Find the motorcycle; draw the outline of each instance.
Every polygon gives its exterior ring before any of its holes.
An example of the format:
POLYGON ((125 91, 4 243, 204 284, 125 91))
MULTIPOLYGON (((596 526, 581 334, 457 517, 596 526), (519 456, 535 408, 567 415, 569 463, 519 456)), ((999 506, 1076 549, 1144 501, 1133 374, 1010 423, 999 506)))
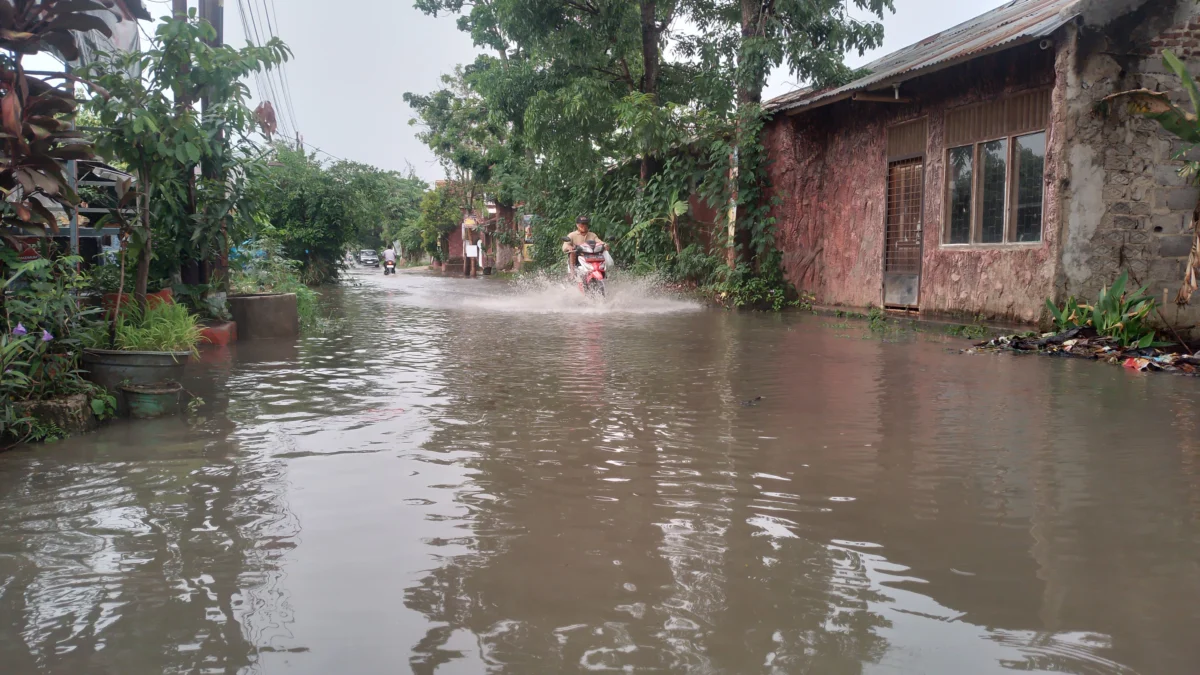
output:
MULTIPOLYGON (((568 270, 572 280, 578 283, 581 292, 586 296, 604 296, 609 257, 604 244, 593 241, 587 241, 576 246, 576 251, 577 264, 574 270, 568 270)), ((562 241, 570 243, 570 239, 564 237, 562 241)))
POLYGON ((384 276, 397 273, 395 267, 396 265, 395 261, 388 260, 384 262, 384 276))

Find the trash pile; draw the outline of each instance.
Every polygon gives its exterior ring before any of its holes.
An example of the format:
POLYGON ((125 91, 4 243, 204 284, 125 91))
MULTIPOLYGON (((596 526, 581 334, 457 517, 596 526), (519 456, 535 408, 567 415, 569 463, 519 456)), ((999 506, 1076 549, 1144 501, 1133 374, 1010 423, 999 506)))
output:
POLYGON ((1026 334, 1003 336, 978 344, 962 353, 981 353, 1007 350, 1022 353, 1037 353, 1105 361, 1114 365, 1119 364, 1130 370, 1172 372, 1191 375, 1200 374, 1200 358, 1187 352, 1164 351, 1155 347, 1138 348, 1121 346, 1120 342, 1110 337, 1101 337, 1093 327, 1079 327, 1060 333, 1026 334))

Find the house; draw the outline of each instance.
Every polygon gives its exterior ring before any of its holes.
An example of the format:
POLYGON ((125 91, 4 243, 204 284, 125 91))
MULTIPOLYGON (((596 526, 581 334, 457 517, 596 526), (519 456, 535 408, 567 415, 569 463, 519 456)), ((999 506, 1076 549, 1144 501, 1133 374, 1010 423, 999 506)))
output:
POLYGON ((840 88, 794 91, 766 103, 773 116, 766 131, 780 247, 789 279, 824 304, 861 307, 872 305, 919 311, 922 315, 977 316, 1032 324, 1044 319, 1046 298, 1092 297, 1123 270, 1160 300, 1166 320, 1185 329, 1200 323, 1200 307, 1169 304, 1181 286, 1192 240, 1191 225, 1200 190, 1178 175, 1180 144, 1155 122, 1130 114, 1126 106, 1101 104, 1112 93, 1145 87, 1187 100, 1179 81, 1162 63, 1162 50, 1170 49, 1192 66, 1200 66, 1200 5, 1194 0, 1018 0, 868 64, 866 75, 840 88))

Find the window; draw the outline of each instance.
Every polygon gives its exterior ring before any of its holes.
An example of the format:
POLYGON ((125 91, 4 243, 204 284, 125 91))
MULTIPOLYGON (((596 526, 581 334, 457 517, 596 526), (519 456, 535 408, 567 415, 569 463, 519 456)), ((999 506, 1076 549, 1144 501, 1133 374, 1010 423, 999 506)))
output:
POLYGON ((950 187, 949 201, 950 205, 948 244, 965 244, 970 242, 972 208, 971 203, 973 181, 973 146, 951 148, 949 161, 950 187))
POLYGON ((946 116, 947 164, 946 220, 943 239, 946 244, 993 244, 1035 242, 1041 241, 1046 143, 1045 122, 1049 115, 1049 91, 1035 91, 992 102, 949 111, 946 116))
POLYGON ((1005 188, 1007 177, 1007 143, 1005 139, 983 143, 981 151, 982 169, 981 224, 980 242, 985 243, 1002 243, 1004 239, 1004 229, 1006 198, 1005 188))
POLYGON ((1019 242, 1039 241, 1041 237, 1043 201, 1043 180, 1045 160, 1046 136, 1043 132, 1016 138, 1015 159, 1017 176, 1016 181, 1015 230, 1015 239, 1019 242))

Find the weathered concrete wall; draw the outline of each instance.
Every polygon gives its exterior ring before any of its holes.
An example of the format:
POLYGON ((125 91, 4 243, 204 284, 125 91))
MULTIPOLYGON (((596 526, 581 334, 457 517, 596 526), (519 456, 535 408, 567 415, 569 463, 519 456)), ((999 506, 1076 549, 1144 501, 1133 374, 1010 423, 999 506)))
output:
MULTIPOLYGON (((1130 114, 1123 104, 1099 111, 1096 105, 1110 93, 1139 88, 1171 92, 1179 104, 1188 100, 1177 77, 1162 64, 1162 51, 1169 48, 1186 61, 1193 73, 1200 72, 1200 6, 1191 0, 1157 0, 1143 4, 1140 9, 1103 26, 1086 25, 1065 49, 1071 50, 1072 66, 1066 74, 1068 186, 1062 196, 1068 217, 1064 225, 1066 242, 1057 287, 1059 298, 1071 295, 1092 298, 1124 269, 1162 302, 1164 291, 1172 303, 1180 286, 1191 244, 1190 221, 1200 191, 1177 174, 1183 162, 1172 158, 1181 146, 1155 122, 1130 114)), ((1166 319, 1186 329, 1199 323, 1200 307, 1195 303, 1180 309, 1171 304, 1163 308, 1166 319)))
POLYGON ((925 164, 924 239, 923 264, 919 303, 923 314, 983 314, 989 318, 1033 322, 1039 319, 1046 298, 1053 294, 1059 235, 1056 225, 1060 203, 1054 166, 1059 152, 1054 146, 1061 129, 1049 128, 1043 239, 1033 244, 942 246, 945 179, 944 119, 945 110, 1055 83, 1055 52, 1031 44, 905 83, 901 93, 914 99, 912 104, 843 102, 791 117, 780 115, 768 127, 766 141, 772 162, 770 171, 773 189, 783 202, 774 211, 787 277, 800 288, 814 292, 821 304, 858 306, 881 305, 887 172, 886 129, 891 125, 926 116, 929 130, 925 164))

